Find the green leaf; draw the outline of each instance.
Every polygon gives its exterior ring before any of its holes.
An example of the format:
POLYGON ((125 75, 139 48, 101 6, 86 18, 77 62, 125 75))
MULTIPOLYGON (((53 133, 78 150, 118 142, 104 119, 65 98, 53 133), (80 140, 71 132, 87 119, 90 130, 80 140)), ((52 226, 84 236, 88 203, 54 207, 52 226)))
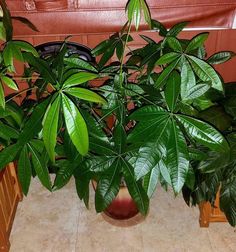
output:
POLYGON ((126 6, 126 11, 128 14, 128 19, 130 23, 133 21, 134 21, 135 27, 137 31, 138 29, 140 24, 141 16, 141 9, 140 0, 129 0, 126 6))
POLYGON ((55 164, 59 169, 56 174, 56 177, 54 181, 53 187, 53 191, 58 190, 66 185, 69 181, 73 174, 75 169, 79 166, 82 160, 82 158, 81 156, 77 154, 77 156, 74 156, 74 160, 72 161, 61 159, 62 160, 57 160, 55 164))
POLYGON ((1 83, 0 84, 0 108, 1 106, 4 110, 5 108, 5 96, 3 87, 1 83))
POLYGON ((196 79, 193 71, 189 63, 185 60, 181 70, 181 97, 184 101, 189 94, 189 90, 195 86, 196 84, 196 79))
POLYGON ((166 36, 168 32, 168 31, 163 24, 156 20, 151 20, 151 26, 152 30, 159 30, 159 35, 163 37, 167 37, 166 36))
POLYGON ((172 113, 174 111, 177 103, 180 91, 180 87, 181 81, 180 74, 179 76, 178 72, 174 71, 175 72, 172 72, 167 80, 167 84, 166 84, 164 92, 165 94, 165 99, 169 109, 172 113))
POLYGON ((176 37, 186 26, 189 22, 181 22, 176 24, 168 31, 166 36, 172 37, 176 37))
POLYGON ((171 49, 172 49, 177 52, 182 52, 182 47, 180 43, 177 38, 173 37, 167 37, 167 42, 171 49))
POLYGON ((53 102, 51 105, 50 103, 45 114, 43 122, 43 132, 42 130, 44 144, 50 158, 54 163, 55 159, 55 148, 57 140, 57 136, 58 124, 59 114, 61 103, 61 98, 59 95, 53 102))
POLYGON ((175 52, 172 52, 165 54, 158 59, 156 63, 156 65, 162 65, 170 63, 177 59, 179 56, 180 58, 180 54, 175 52))
POLYGON ((198 84, 188 90, 188 95, 184 97, 183 101, 184 100, 185 101, 193 99, 195 99, 201 96, 205 93, 210 89, 210 85, 206 84, 198 84))
POLYGON ((10 88, 17 91, 18 89, 16 82, 14 80, 7 76, 3 76, 1 75, 0 77, 3 82, 10 88))
POLYGON ((226 182, 223 183, 222 186, 220 193, 220 207, 223 211, 225 214, 229 222, 232 226, 236 226, 236 178, 232 178, 230 181, 226 182))
POLYGON ((120 186, 121 177, 120 173, 121 169, 121 163, 119 159, 116 159, 111 165, 109 169, 106 173, 98 182, 95 194, 95 204, 96 210, 97 212, 101 212, 105 210, 110 204, 119 192, 120 186))
POLYGON ((18 131, 12 127, 11 127, 4 123, 0 121, 0 129, 1 129, 0 133, 0 137, 4 139, 17 139, 19 135, 18 131))
POLYGON ((65 90, 66 93, 76 97, 80 99, 86 100, 87 101, 99 103, 104 104, 108 103, 106 101, 106 100, 99 95, 93 91, 83 88, 76 87, 74 88, 70 88, 65 90))
POLYGON ((105 40, 98 44, 91 52, 94 56, 97 56, 105 52, 108 48, 109 47, 110 47, 113 42, 112 40, 108 39, 106 40, 105 40))
POLYGON ((30 53, 24 53, 24 59, 29 65, 33 66, 35 71, 39 73, 44 80, 45 81, 54 85, 57 84, 57 80, 56 76, 52 70, 50 65, 47 61, 40 58, 35 57, 30 53))
POLYGON ((85 60, 79 58, 71 57, 69 58, 65 58, 64 61, 67 65, 71 67, 75 67, 81 69, 94 72, 97 72, 97 69, 89 62, 85 60))
POLYGON ((6 40, 8 41, 12 39, 13 33, 13 28, 11 18, 11 16, 6 3, 5 0, 1 0, 3 1, 0 1, 0 5, 2 9, 3 13, 3 24, 6 31, 6 40))
POLYGON ((34 169, 37 175, 43 186, 47 188, 50 192, 51 190, 51 183, 48 169, 46 165, 43 161, 42 158, 34 148, 34 147, 29 144, 28 147, 30 152, 32 156, 32 161, 34 169))
POLYGON ((234 54, 236 53, 229 51, 224 51, 216 53, 207 59, 207 62, 210 64, 220 64, 225 62, 229 60, 236 55, 234 54))
POLYGON ((149 7, 145 0, 141 0, 141 7, 143 12, 144 18, 146 22, 149 26, 150 28, 151 26, 151 15, 149 7))
POLYGON ((83 118, 78 109, 75 105, 67 96, 63 95, 62 96, 62 100, 64 115, 66 127, 69 135, 73 143, 81 155, 86 155, 88 151, 88 147, 89 143, 88 138, 88 133, 86 124, 83 118))
POLYGON ((31 163, 30 163, 28 150, 26 145, 25 145, 22 150, 20 154, 17 166, 18 176, 21 186, 24 195, 27 195, 28 193, 31 180, 31 174, 32 176, 31 169, 31 163))
POLYGON ((170 74, 177 66, 179 62, 179 59, 176 59, 161 72, 154 85, 155 85, 156 88, 159 88, 165 85, 166 83, 166 81, 170 74))
POLYGON ((30 140, 37 134, 39 133, 42 128, 42 120, 49 102, 50 100, 51 99, 46 99, 35 107, 33 112, 30 116, 28 120, 26 122, 19 136, 18 142, 23 145, 27 143, 30 140))
POLYGON ((138 155, 135 163, 134 166, 135 179, 138 180, 143 177, 156 167, 160 160, 161 156, 160 150, 156 146, 152 144, 147 143, 139 149, 138 155))
POLYGON ((227 142, 220 132, 219 132, 214 128, 210 125, 205 122, 202 121, 188 116, 180 115, 176 115, 176 117, 180 123, 184 126, 185 130, 189 135, 192 138, 213 150, 218 151, 224 151, 222 152, 229 150, 229 147, 227 142))
POLYGON ((29 43, 25 41, 15 40, 12 41, 17 48, 18 46, 18 49, 26 52, 32 53, 35 57, 39 57, 39 55, 36 49, 29 43))
POLYGON ((87 208, 89 208, 89 189, 90 179, 86 177, 86 178, 84 177, 83 179, 79 178, 75 178, 75 181, 77 194, 81 200, 83 200, 87 208))
POLYGON ((156 189, 159 180, 160 172, 159 165, 157 165, 146 175, 145 176, 143 180, 143 185, 146 192, 150 200, 153 194, 156 189))
POLYGON ((85 83, 86 82, 94 79, 98 77, 98 75, 94 73, 86 72, 81 72, 73 74, 67 78, 63 84, 63 87, 64 89, 67 88, 81 84, 85 83))
POLYGON ((165 130, 167 121, 168 121, 169 115, 167 112, 157 106, 146 106, 142 108, 131 114, 130 119, 134 119, 140 121, 135 127, 129 134, 128 137, 128 141, 130 142, 151 141, 155 139, 159 139, 159 137, 161 137, 165 130))
POLYGON ((18 144, 15 144, 11 145, 3 149, 0 153, 0 170, 1 170, 9 163, 15 160, 15 158, 22 147, 22 146, 18 144))
POLYGON ((212 85, 212 88, 216 89, 220 91, 223 91, 223 88, 222 83, 217 73, 216 72, 209 64, 202 60, 194 56, 189 56, 189 55, 187 56, 193 69, 196 74, 201 80, 205 82, 209 82, 210 81, 212 85))
POLYGON ((219 130, 222 132, 227 130, 232 124, 232 118, 227 114, 222 106, 213 106, 201 112, 198 115, 199 118, 202 119, 207 122, 214 126, 219 130))
POLYGON ((125 89, 125 94, 128 96, 136 96, 140 95, 144 93, 144 90, 139 85, 135 84, 128 84, 124 87, 125 89))
POLYGON ((15 17, 10 17, 14 20, 15 20, 19 21, 24 24, 26 25, 34 31, 39 32, 39 31, 33 23, 26 18, 18 16, 13 16, 15 17))
POLYGON ((166 159, 165 163, 169 171, 171 180, 172 186, 174 190, 175 194, 178 194, 181 190, 185 182, 185 181, 189 167, 188 155, 187 146, 184 136, 174 119, 173 118, 169 124, 168 129, 170 132, 169 140, 167 143, 167 152, 166 159))
POLYGON ((102 139, 92 137, 91 139, 90 137, 90 150, 98 154, 103 155, 110 155, 115 154, 115 155, 117 154, 115 150, 113 145, 112 145, 106 141, 100 140, 102 139))
POLYGON ((189 43, 185 51, 187 53, 192 51, 202 46, 203 46, 204 42, 205 42, 209 35, 208 31, 207 33, 203 33, 199 34, 192 39, 189 43))
POLYGON ((146 215, 148 211, 149 207, 149 199, 145 191, 142 186, 142 183, 138 181, 135 180, 134 175, 134 170, 132 166, 125 160, 122 159, 122 163, 123 171, 125 179, 126 184, 128 188, 128 190, 131 196, 135 202, 139 210, 142 215, 146 215))
POLYGON ((126 132, 122 123, 120 122, 121 123, 117 123, 117 125, 115 127, 113 137, 115 145, 115 147, 118 153, 121 154, 125 151, 126 143, 126 132))
POLYGON ((99 62, 99 66, 102 67, 109 61, 114 54, 116 46, 117 46, 118 42, 118 39, 117 41, 113 41, 113 39, 111 45, 107 48, 103 54, 103 55, 100 60, 99 62))
POLYGON ((232 98, 227 99, 223 104, 226 112, 230 115, 235 119, 236 117, 236 99, 234 97, 230 97, 232 98))

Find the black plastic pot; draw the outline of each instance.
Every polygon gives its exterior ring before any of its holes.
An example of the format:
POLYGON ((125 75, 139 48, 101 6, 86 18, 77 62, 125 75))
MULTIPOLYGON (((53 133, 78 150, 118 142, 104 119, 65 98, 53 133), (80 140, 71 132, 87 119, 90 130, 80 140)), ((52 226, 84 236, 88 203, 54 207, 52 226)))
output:
MULTIPOLYGON (((82 59, 90 62, 94 62, 95 64, 95 59, 92 55, 91 53, 91 49, 85 46, 78 43, 72 42, 66 42, 66 45, 68 49, 68 56, 75 54, 79 56, 82 59)), ((64 42, 62 41, 57 41, 53 42, 49 42, 41 44, 35 47, 38 52, 42 58, 47 58, 48 56, 52 56, 57 54, 64 42)))

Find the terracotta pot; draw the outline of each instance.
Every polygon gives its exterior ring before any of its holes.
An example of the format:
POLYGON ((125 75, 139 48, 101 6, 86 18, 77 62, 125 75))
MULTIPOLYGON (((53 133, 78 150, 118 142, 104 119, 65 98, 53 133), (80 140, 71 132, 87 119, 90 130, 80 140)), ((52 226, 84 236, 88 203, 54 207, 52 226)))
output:
POLYGON ((35 5, 37 10, 40 11, 51 11, 67 9, 68 5, 67 0, 35 0, 35 5))
MULTIPOLYGON (((120 188, 120 189, 117 196, 107 208, 104 212, 105 214, 114 219, 121 220, 126 220, 131 218, 135 216, 139 213, 138 209, 135 203, 129 193, 127 187, 122 185, 120 188)), ((92 181, 93 188, 96 189, 97 183, 94 181, 92 181)))

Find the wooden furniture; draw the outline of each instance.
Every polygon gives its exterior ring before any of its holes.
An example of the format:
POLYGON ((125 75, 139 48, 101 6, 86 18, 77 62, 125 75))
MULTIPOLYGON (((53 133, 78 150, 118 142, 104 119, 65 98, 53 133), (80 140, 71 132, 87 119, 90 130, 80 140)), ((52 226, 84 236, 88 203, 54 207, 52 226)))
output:
POLYGON ((0 172, 0 252, 5 252, 9 251, 10 246, 9 239, 10 234, 15 214, 17 206, 19 201, 22 200, 22 195, 20 187, 18 182, 14 164, 10 163, 5 169, 0 172))
POLYGON ((220 210, 219 203, 220 198, 219 197, 219 193, 218 191, 214 205, 214 207, 211 206, 210 202, 203 202, 199 205, 200 213, 199 221, 200 227, 209 227, 209 223, 212 222, 227 222, 227 220, 223 212, 220 210))

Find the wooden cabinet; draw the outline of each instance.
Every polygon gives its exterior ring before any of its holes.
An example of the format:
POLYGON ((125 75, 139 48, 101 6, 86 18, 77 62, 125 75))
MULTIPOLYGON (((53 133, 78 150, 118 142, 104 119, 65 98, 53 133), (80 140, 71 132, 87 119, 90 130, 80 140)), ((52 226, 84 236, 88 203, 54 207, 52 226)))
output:
POLYGON ((10 246, 9 239, 13 221, 18 203, 22 198, 22 195, 18 181, 14 165, 13 163, 10 163, 5 169, 0 172, 0 252, 5 252, 9 251, 10 246))

